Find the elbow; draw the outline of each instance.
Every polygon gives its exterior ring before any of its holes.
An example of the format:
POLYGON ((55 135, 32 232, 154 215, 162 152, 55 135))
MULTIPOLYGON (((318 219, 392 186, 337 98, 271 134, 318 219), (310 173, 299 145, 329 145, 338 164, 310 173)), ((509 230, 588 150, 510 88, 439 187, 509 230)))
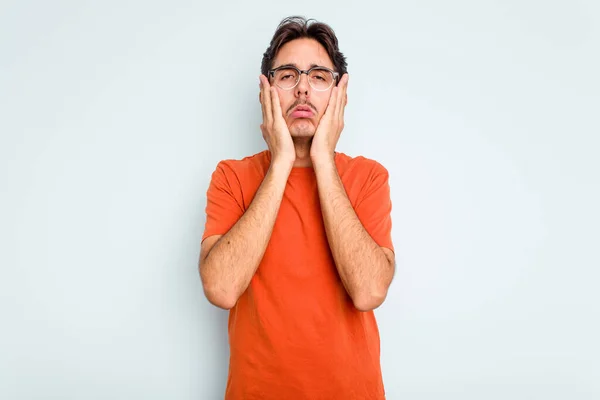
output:
POLYGON ((231 299, 225 298, 211 298, 207 296, 208 301, 213 305, 224 310, 228 310, 232 309, 235 305, 237 301, 232 301, 231 299))
POLYGON ((237 297, 223 290, 205 285, 203 285, 204 291, 205 296, 210 303, 215 306, 224 310, 229 310, 234 307, 237 302, 237 297))
POLYGON ((200 267, 200 275, 205 297, 212 305, 225 310, 229 310, 234 307, 237 302, 238 298, 235 294, 233 287, 225 287, 223 284, 206 272, 206 268, 200 267))
POLYGON ((387 289, 382 289, 380 290, 376 290, 369 292, 361 293, 360 295, 356 295, 352 297, 353 304, 356 309, 363 312, 375 310, 377 308, 383 303, 387 295, 387 289))

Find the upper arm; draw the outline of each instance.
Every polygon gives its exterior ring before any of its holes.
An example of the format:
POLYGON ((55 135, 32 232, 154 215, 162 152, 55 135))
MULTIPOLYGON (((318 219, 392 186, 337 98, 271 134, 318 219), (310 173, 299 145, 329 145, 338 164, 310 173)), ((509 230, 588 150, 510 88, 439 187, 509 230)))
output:
POLYGON ((392 206, 390 192, 389 179, 389 175, 386 169, 380 163, 372 163, 372 168, 365 184, 359 195, 355 208, 356 215, 365 229, 376 243, 382 248, 386 249, 391 253, 385 252, 388 259, 393 261, 393 253, 394 247, 392 242, 391 233, 392 226, 391 215, 392 206))
MULTIPOLYGON (((236 173, 228 163, 220 162, 211 176, 211 180, 207 192, 206 215, 205 229, 202 238, 203 247, 207 239, 212 236, 220 236, 228 232, 231 228, 240 218, 244 212, 242 188, 236 173)), ((206 247, 211 247, 217 239, 213 239, 206 244, 206 247)))

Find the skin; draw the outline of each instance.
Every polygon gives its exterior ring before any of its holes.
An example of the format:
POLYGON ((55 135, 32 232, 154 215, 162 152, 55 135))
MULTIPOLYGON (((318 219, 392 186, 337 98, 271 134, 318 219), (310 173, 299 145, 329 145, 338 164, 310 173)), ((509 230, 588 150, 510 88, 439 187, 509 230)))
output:
MULTIPOLYGON (((294 167, 305 167, 313 165, 310 155, 312 142, 318 126, 327 108, 335 87, 325 91, 317 91, 312 89, 308 82, 307 74, 302 74, 298 85, 290 90, 284 90, 274 85, 275 102, 279 102, 283 117, 293 142, 295 155, 294 162, 294 167), (297 105, 309 105, 315 114, 309 118, 295 118, 290 115, 297 105)), ((306 70, 313 64, 336 70, 324 47, 316 41, 311 39, 298 39, 290 42, 281 47, 272 64, 272 68, 287 64, 295 64, 298 68, 306 70)), ((261 83, 265 88, 270 89, 270 81, 262 74, 259 78, 261 83)), ((344 98, 347 105, 347 96, 344 91, 344 98)), ((258 100, 263 104, 261 95, 258 100)), ((286 143, 288 147, 291 143, 286 143)))
MULTIPOLYGON (((271 85, 266 76, 260 74, 260 100, 264 122, 260 127, 272 156, 270 167, 249 208, 235 225, 224 235, 217 235, 206 238, 202 244, 199 267, 205 294, 212 304, 225 309, 233 307, 250 282, 264 254, 274 225, 291 168, 312 166, 315 170, 323 218, 328 240, 341 281, 357 309, 363 311, 375 309, 384 302, 395 271, 394 253, 389 249, 378 246, 361 224, 346 194, 334 161, 335 148, 344 126, 344 112, 347 101, 348 74, 344 74, 337 85, 326 91, 314 91, 308 83, 308 77, 303 73, 297 86, 289 91, 271 85), (295 118, 290 115, 298 104, 309 105, 315 114, 309 118, 295 118)), ((312 63, 336 70, 323 45, 314 40, 302 38, 288 42, 279 51, 273 63, 273 68, 283 64, 294 63, 301 69, 309 69, 312 63)))

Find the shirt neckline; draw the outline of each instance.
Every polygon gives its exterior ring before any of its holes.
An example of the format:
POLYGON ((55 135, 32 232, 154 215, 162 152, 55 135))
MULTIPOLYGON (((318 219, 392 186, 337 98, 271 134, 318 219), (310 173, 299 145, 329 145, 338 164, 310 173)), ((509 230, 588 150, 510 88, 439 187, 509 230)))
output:
MULTIPOLYGON (((294 174, 295 175, 314 175, 314 167, 312 166, 308 166, 304 167, 292 167, 291 172, 290 170, 290 175, 294 174)), ((270 164, 271 160, 271 154, 269 150, 265 150, 266 157, 267 163, 266 162, 267 169, 270 164)), ((334 151, 334 162, 337 168, 337 166, 340 153, 336 151, 334 151)))

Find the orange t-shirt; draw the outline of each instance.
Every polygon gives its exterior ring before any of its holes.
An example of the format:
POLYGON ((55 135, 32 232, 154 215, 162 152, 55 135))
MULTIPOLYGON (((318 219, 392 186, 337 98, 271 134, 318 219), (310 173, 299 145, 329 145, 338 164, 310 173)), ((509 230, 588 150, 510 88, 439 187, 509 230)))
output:
MULTIPOLYGON (((355 308, 340 279, 329 247, 320 206, 316 177, 312 167, 296 167, 291 170, 271 237, 262 260, 247 289, 229 312, 229 330, 230 360, 225 399, 290 400, 311 399, 342 400, 381 400, 385 397, 380 365, 380 339, 374 311, 362 312, 355 308)), ((206 225, 202 240, 209 236, 227 233, 248 208, 270 165, 270 152, 266 150, 240 160, 222 160, 214 172, 207 192, 206 225)), ((361 223, 377 244, 393 250, 391 235, 391 202, 387 170, 380 164, 364 157, 352 157, 336 152, 335 162, 347 195, 361 223)))

